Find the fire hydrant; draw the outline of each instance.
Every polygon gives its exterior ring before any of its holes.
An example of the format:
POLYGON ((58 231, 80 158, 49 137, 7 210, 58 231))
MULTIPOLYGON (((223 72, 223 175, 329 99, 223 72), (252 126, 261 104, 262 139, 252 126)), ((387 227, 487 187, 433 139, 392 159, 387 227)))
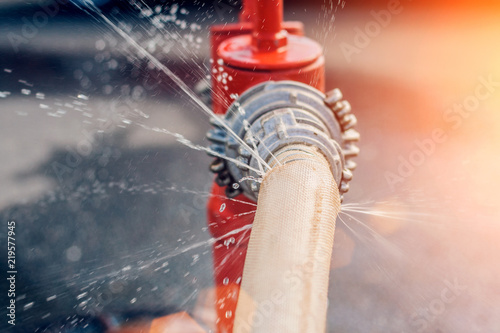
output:
MULTIPOLYGON (((290 109, 291 124, 285 125, 286 138, 281 141, 289 144, 297 138, 303 141, 319 142, 325 155, 330 157, 333 172, 342 194, 347 191, 355 164, 351 159, 359 153, 355 143, 360 136, 352 128, 356 123, 356 119, 350 112, 350 107, 337 89, 323 96, 325 87, 324 62, 321 45, 304 36, 301 22, 283 22, 283 5, 281 0, 245 0, 240 17, 240 23, 211 27, 212 64, 212 96, 214 113, 226 116, 226 120, 243 140, 248 137, 252 122, 265 113, 277 110, 290 109), (317 124, 316 130, 307 129, 299 123, 305 116, 309 124, 317 124), (306 110, 305 115, 300 114, 300 110, 306 110)), ((219 333, 231 333, 249 237, 254 215, 258 185, 254 175, 244 165, 252 162, 251 153, 232 139, 217 120, 212 120, 215 128, 209 132, 208 138, 213 142, 212 150, 222 155, 241 161, 242 166, 219 157, 215 158, 210 168, 216 175, 208 208, 208 223, 211 234, 217 241, 213 247, 216 294, 217 328, 219 333)), ((247 140, 248 146, 258 151, 260 142, 247 140)), ((287 123, 282 114, 275 114, 275 121, 287 123)), ((268 145, 261 144, 262 155, 269 155, 265 150, 268 145)), ((258 160, 253 167, 258 168, 258 160)), ((260 140, 266 139, 264 134, 260 140)))

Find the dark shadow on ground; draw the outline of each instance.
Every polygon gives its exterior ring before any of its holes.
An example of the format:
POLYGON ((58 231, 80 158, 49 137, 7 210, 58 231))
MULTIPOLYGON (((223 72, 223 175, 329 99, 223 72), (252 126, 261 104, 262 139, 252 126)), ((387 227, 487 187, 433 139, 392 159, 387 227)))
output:
MULTIPOLYGON (((104 135, 96 144, 90 155, 76 159, 71 154, 72 149, 55 151, 42 165, 36 166, 30 174, 18 174, 21 179, 39 175, 50 178, 56 185, 53 191, 46 193, 35 202, 14 205, 0 212, 0 221, 16 220, 17 311, 16 328, 18 332, 32 332, 35 328, 50 327, 49 323, 64 323, 67 328, 88 317, 119 315, 122 319, 139 313, 161 315, 177 309, 190 311, 200 290, 212 285, 211 246, 205 242, 209 237, 206 230, 205 211, 206 194, 184 193, 183 188, 195 191, 205 191, 211 178, 208 172, 209 157, 178 145, 135 149, 126 148, 123 142, 127 134, 104 135), (186 248, 197 243, 201 244, 190 250, 186 248)), ((6 263, 2 261, 0 270, 7 271, 6 263)), ((0 289, 7 290, 6 282, 2 280, 0 289)))

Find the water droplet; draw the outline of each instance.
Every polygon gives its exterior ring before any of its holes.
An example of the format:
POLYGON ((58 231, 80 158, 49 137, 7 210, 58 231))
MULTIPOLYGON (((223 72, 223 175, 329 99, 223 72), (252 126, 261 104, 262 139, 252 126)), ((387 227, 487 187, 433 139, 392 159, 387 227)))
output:
POLYGON ((29 83, 25 80, 18 80, 18 82, 23 84, 27 86, 33 87, 33 84, 29 83))
POLYGON ((232 312, 233 311, 230 310, 226 311, 225 316, 227 318, 231 318, 232 316, 232 312))
POLYGON ((192 264, 194 264, 198 262, 200 258, 200 255, 198 254, 196 254, 192 256, 193 261, 192 264))
POLYGON ((131 304, 134 304, 137 300, 137 298, 132 298, 130 301, 131 304))
POLYGON ((45 99, 45 94, 43 93, 38 92, 37 94, 36 92, 36 98, 39 99, 43 99, 41 100, 45 99))
MULTIPOLYGON (((249 124, 248 120, 244 119, 243 122, 243 124, 246 131, 247 129, 247 132, 250 128, 250 122, 249 124)), ((254 141, 253 136, 251 139, 252 144, 254 141)))
POLYGON ((23 95, 29 95, 31 94, 31 90, 27 89, 22 89, 21 92, 23 95))
POLYGON ((75 298, 78 300, 83 298, 88 295, 88 292, 85 292, 80 294, 75 298))
POLYGON ((78 80, 81 80, 83 77, 83 71, 79 69, 77 70, 75 70, 73 74, 74 78, 78 80))
POLYGON ((233 189, 237 189, 241 186, 237 183, 233 183, 232 185, 233 189))
POLYGON ((113 70, 117 68, 118 67, 118 63, 115 59, 111 59, 108 63, 109 70, 110 69, 112 69, 113 70))
POLYGON ((68 261, 70 261, 75 262, 80 260, 82 255, 81 249, 77 246, 74 245, 72 246, 66 250, 66 257, 68 261))
POLYGON ((147 9, 143 9, 140 14, 145 17, 149 17, 153 15, 153 12, 151 10, 147 9))
POLYGON ((227 277, 226 276, 223 280, 223 285, 228 285, 229 283, 229 278, 227 277))
POLYGON ((85 95, 81 94, 80 93, 77 97, 80 99, 85 100, 89 100, 89 97, 85 95))
POLYGON ((89 72, 92 71, 93 67, 94 67, 93 63, 90 61, 85 61, 82 66, 82 67, 85 72, 89 72))
POLYGON ((141 86, 135 86, 132 90, 132 97, 135 101, 139 101, 143 99, 144 99, 145 95, 144 97, 145 92, 144 88, 141 86))
POLYGON ((35 302, 31 302, 27 304, 25 305, 24 305, 23 309, 26 310, 27 310, 33 307, 34 303, 35 302))
POLYGON ((112 93, 113 89, 114 88, 110 85, 105 85, 103 88, 103 93, 106 95, 108 95, 112 93))
POLYGON ((224 246, 229 247, 230 245, 235 243, 235 239, 236 238, 232 237, 231 238, 224 240, 224 246))
POLYGON ((226 206, 226 205, 224 202, 220 207, 219 212, 223 212, 225 210, 226 206))
POLYGON ((105 41, 103 40, 99 40, 97 41, 96 41, 95 45, 96 49, 101 51, 105 49, 106 45, 105 41))

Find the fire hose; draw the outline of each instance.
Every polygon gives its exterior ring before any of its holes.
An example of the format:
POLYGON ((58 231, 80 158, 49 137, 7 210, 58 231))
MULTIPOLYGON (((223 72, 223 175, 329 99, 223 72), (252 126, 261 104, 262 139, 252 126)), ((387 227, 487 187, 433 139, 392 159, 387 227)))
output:
MULTIPOLYGON (((238 136, 258 153, 260 159, 238 143, 217 120, 212 121, 215 127, 207 135, 214 144, 210 147, 231 160, 217 158, 212 165, 212 171, 217 172, 216 183, 226 187, 226 196, 231 197, 245 196, 257 202, 257 207, 240 282, 238 302, 232 305, 227 289, 221 290, 225 307, 224 318, 231 320, 233 308, 235 312, 233 332, 324 332, 326 319, 328 280, 336 217, 340 209, 341 195, 349 190, 348 182, 352 179, 353 158, 359 152, 355 144, 360 136, 353 128, 357 120, 351 116, 349 103, 343 100, 339 90, 334 90, 326 96, 316 89, 304 84, 292 81, 263 82, 248 90, 233 103, 224 117, 224 121, 238 136), (270 167, 261 181, 258 171, 262 160, 270 167)), ((219 332, 230 332, 231 326, 219 326, 219 332)), ((236 273, 224 270, 224 274, 236 273)))
POLYGON ((272 169, 265 177, 260 190, 257 211, 253 225, 244 267, 242 283, 236 310, 234 332, 324 332, 327 309, 328 279, 336 217, 340 209, 340 201, 339 192, 326 159, 318 150, 304 145, 286 147, 275 155, 281 164, 272 169))

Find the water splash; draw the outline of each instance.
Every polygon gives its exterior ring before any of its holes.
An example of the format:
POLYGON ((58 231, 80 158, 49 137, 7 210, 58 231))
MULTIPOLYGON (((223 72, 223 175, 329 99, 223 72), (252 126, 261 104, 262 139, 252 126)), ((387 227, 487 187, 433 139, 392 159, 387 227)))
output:
POLYGON ((85 8, 81 7, 78 3, 75 3, 77 6, 91 15, 87 9, 98 16, 104 22, 132 46, 136 49, 138 57, 147 58, 155 68, 161 71, 169 77, 191 100, 195 102, 204 113, 216 121, 221 126, 237 141, 252 154, 261 165, 265 166, 268 170, 272 168, 261 158, 259 154, 248 146, 230 127, 223 119, 215 114, 187 85, 187 84, 166 66, 133 39, 122 29, 114 23, 95 6, 91 0, 84 0, 85 8))

